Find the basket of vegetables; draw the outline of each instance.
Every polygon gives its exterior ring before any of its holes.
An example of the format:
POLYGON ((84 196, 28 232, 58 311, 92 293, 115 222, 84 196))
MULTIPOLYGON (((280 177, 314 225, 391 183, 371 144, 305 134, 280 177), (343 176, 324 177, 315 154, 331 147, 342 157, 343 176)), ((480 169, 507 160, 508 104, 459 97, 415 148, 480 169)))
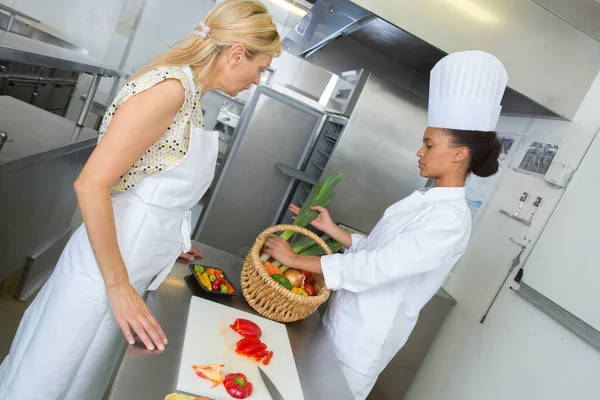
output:
POLYGON ((342 178, 342 174, 332 173, 329 177, 315 185, 292 225, 279 225, 267 229, 259 235, 244 262, 241 278, 242 292, 249 305, 261 315, 267 318, 284 323, 297 321, 306 318, 328 299, 330 292, 326 287, 322 275, 296 270, 289 270, 275 261, 269 263, 269 257, 261 254, 265 242, 272 234, 281 233, 280 238, 290 240, 296 233, 305 237, 293 244, 292 248, 297 254, 306 255, 329 255, 341 247, 338 243, 325 235, 321 238, 306 228, 320 213, 312 209, 316 206, 327 207, 336 193, 335 188, 342 178))
POLYGON ((323 277, 318 274, 303 273, 293 270, 281 271, 278 266, 272 264, 268 261, 261 261, 261 252, 264 244, 268 237, 278 232, 293 232, 302 234, 313 240, 322 250, 326 254, 332 254, 331 250, 324 241, 312 232, 305 228, 292 225, 278 225, 263 231, 256 240, 243 266, 241 278, 242 292, 249 305, 261 315, 267 318, 284 323, 297 321, 305 318, 312 314, 322 304, 327 300, 330 294, 330 290, 326 288, 323 277), (307 291, 307 285, 314 290, 311 296, 307 291))

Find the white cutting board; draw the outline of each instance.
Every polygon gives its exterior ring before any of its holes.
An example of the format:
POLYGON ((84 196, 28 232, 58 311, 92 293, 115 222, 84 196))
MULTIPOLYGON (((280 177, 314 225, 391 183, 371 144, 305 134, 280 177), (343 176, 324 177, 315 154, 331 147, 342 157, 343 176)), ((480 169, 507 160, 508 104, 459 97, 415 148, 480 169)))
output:
POLYGON ((192 365, 225 364, 223 373, 244 373, 254 387, 253 393, 249 399, 258 400, 273 400, 260 376, 256 362, 235 353, 236 342, 243 338, 229 327, 237 318, 243 318, 257 323, 262 331, 261 340, 274 354, 268 366, 260 365, 282 395, 285 400, 304 400, 302 389, 285 325, 198 297, 193 296, 191 299, 177 383, 177 390, 200 396, 206 396, 216 400, 231 400, 222 384, 212 390, 210 381, 198 377, 192 369, 192 365))

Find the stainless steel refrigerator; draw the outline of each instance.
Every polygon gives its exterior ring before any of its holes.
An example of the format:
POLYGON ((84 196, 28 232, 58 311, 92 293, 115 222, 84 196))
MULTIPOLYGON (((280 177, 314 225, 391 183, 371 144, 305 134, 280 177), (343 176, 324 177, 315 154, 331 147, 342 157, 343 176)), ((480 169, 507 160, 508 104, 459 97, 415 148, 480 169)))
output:
POLYGON ((295 177, 304 166, 325 125, 331 125, 329 113, 318 103, 284 88, 278 90, 265 86, 258 86, 254 91, 245 107, 233 137, 233 144, 201 218, 195 237, 199 241, 229 253, 238 254, 241 249, 252 245, 257 235, 264 229, 277 222, 297 181, 295 177))
POLYGON ((416 153, 422 145, 422 137, 427 125, 427 105, 424 100, 386 81, 373 73, 364 71, 350 71, 342 76, 333 94, 328 106, 344 113, 350 119, 324 171, 324 175, 336 169, 345 175, 338 186, 337 193, 329 209, 334 220, 351 228, 367 233, 371 231, 387 207, 426 185, 426 180, 419 175, 416 153))
POLYGON ((289 203, 302 205, 316 181, 333 170, 341 171, 345 177, 338 186, 338 194, 330 208, 333 218, 342 224, 363 232, 370 232, 387 206, 425 185, 425 180, 419 176, 415 154, 420 146, 422 134, 426 126, 426 105, 424 101, 367 71, 349 71, 341 75, 326 107, 285 88, 278 89, 261 86, 256 88, 246 106, 234 135, 234 141, 222 172, 213 189, 194 238, 213 247, 235 254, 252 245, 256 237, 263 229, 280 222, 291 222, 291 216, 287 209, 289 203))

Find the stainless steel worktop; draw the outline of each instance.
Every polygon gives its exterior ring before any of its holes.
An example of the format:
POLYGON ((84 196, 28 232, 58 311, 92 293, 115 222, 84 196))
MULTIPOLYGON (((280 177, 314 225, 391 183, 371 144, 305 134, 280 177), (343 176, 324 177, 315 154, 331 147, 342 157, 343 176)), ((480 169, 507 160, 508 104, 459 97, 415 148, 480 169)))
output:
MULTIPOLYGON (((156 292, 152 292, 148 295, 147 304, 168 337, 169 345, 164 353, 150 352, 139 345, 128 347, 109 395, 110 400, 137 400, 162 399, 166 395, 175 391, 179 362, 181 354, 190 298, 194 295, 207 298, 243 311, 254 312, 247 304, 241 294, 230 298, 215 297, 201 292, 189 270, 187 265, 178 263, 156 292)), ((318 314, 315 313, 305 320, 286 325, 305 398, 309 400, 330 399, 341 400, 353 398, 326 334, 318 314)), ((204 263, 221 267, 232 281, 236 289, 240 289, 239 275, 241 267, 237 257, 205 245, 194 243, 204 254, 204 263)), ((285 396, 285 391, 280 389, 285 396)))
POLYGON ((87 128, 76 127, 76 123, 8 96, 0 96, 0 131, 7 133, 12 139, 5 143, 0 153, 0 174, 23 168, 34 163, 53 158, 86 147, 92 146, 97 142, 98 132, 87 128))
POLYGON ((57 68, 105 76, 110 76, 117 77, 122 76, 120 72, 103 66, 98 62, 86 55, 70 50, 32 39, 9 32, 4 31, 0 31, 0 59, 13 61, 53 68, 57 68))

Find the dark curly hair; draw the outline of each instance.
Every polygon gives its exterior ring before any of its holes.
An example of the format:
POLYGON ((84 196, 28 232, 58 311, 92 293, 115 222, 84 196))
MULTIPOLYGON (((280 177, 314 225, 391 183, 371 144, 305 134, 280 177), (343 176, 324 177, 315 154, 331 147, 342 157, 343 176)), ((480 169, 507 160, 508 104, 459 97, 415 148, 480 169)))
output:
POLYGON ((464 130, 446 129, 447 133, 452 137, 452 142, 458 147, 467 147, 470 151, 470 162, 467 171, 481 177, 488 177, 494 175, 498 170, 499 166, 498 159, 502 149, 502 145, 497 137, 496 132, 488 132, 464 130))

